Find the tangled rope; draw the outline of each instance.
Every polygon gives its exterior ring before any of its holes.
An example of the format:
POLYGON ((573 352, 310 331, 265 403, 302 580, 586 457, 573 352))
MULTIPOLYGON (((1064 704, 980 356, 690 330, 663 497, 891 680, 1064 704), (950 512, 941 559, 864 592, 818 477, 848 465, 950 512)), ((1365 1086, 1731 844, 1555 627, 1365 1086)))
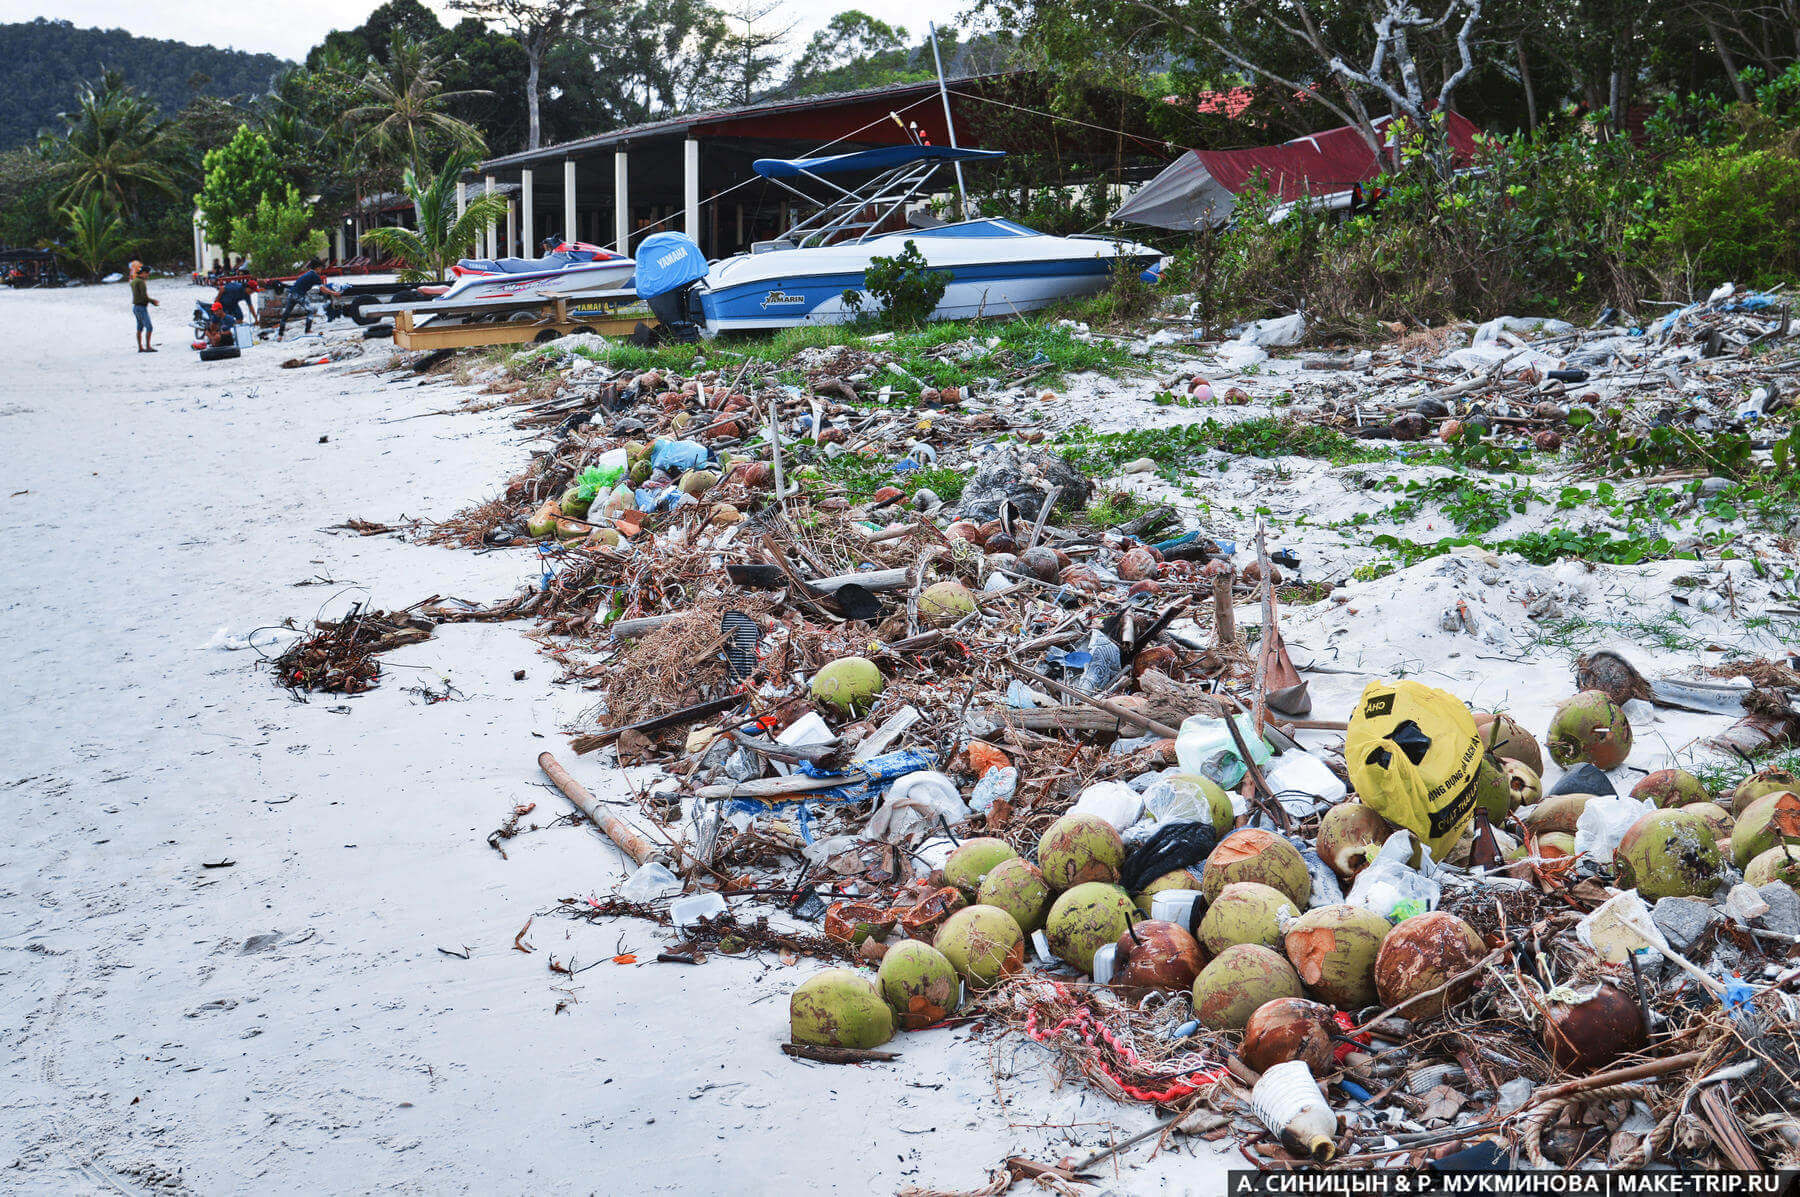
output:
MULTIPOLYGON (((1077 1005, 1072 1012, 1047 1029, 1041 1027, 1036 1008, 1027 1011, 1024 1030, 1035 1041, 1047 1045, 1054 1039, 1067 1035, 1090 1047, 1102 1045, 1131 1069, 1142 1072, 1153 1072, 1130 1045, 1122 1041, 1085 1006, 1077 1005)), ((1151 1089, 1130 1083, 1104 1059, 1097 1055, 1091 1064, 1131 1099, 1156 1104, 1167 1104, 1193 1094, 1226 1077, 1226 1068, 1219 1066, 1169 1077, 1170 1083, 1165 1089, 1151 1089)), ((1058 998, 1071 1000, 1072 996, 1058 983, 1054 987, 1058 998)))
MULTIPOLYGON (((1649 1097, 1649 1090, 1640 1084, 1631 1083, 1607 1086, 1548 1100, 1535 1110, 1525 1122, 1523 1145, 1528 1158, 1536 1167, 1555 1167, 1543 1156, 1541 1141, 1544 1129, 1561 1111, 1570 1107, 1621 1100, 1639 1100, 1649 1097)), ((1647 1156, 1653 1141, 1664 1128, 1660 1125, 1639 1147, 1647 1156)))

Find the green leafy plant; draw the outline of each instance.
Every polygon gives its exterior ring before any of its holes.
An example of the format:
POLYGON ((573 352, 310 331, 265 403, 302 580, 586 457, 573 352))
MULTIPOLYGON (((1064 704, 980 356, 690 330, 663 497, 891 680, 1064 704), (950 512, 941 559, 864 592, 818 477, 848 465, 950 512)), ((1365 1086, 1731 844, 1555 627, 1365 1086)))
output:
POLYGON ((291 184, 282 196, 265 193, 251 211, 234 219, 231 245, 247 254, 251 269, 264 274, 282 274, 306 260, 323 255, 328 247, 324 231, 313 227, 313 211, 291 184))
POLYGON ((407 282, 442 281, 455 262, 469 251, 488 226, 506 215, 506 199, 495 193, 469 197, 464 212, 458 217, 455 202, 456 183, 461 174, 474 162, 470 155, 453 153, 436 174, 423 184, 409 169, 403 185, 414 205, 419 227, 412 229, 396 226, 373 229, 363 235, 364 242, 402 261, 401 278, 407 282))
POLYGON ((240 125, 229 142, 206 152, 203 160, 204 180, 195 202, 201 213, 208 240, 228 250, 243 249, 234 240, 235 225, 241 218, 253 214, 265 195, 284 195, 289 185, 283 176, 278 158, 266 135, 248 125, 240 125))
MULTIPOLYGON (((949 271, 933 271, 914 241, 909 238, 900 253, 888 257, 874 256, 865 270, 862 293, 878 301, 883 320, 893 327, 916 327, 929 319, 943 297, 952 277, 949 271)), ((860 311, 863 301, 859 300, 853 308, 860 311)))
POLYGON ((68 243, 59 248, 59 253, 74 264, 90 279, 100 277, 109 267, 124 257, 128 243, 122 219, 100 193, 96 192, 62 210, 69 234, 68 243))

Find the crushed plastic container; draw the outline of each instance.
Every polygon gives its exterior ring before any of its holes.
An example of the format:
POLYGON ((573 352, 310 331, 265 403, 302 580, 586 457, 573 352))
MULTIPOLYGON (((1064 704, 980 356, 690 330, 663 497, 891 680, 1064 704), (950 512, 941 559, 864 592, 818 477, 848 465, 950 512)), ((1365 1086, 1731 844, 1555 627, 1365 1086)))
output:
POLYGON ((669 913, 673 925, 678 929, 683 929, 696 925, 702 918, 712 918, 727 912, 728 907, 722 894, 710 891, 680 898, 670 904, 669 913))
POLYGON ((1435 909, 1441 897, 1441 885, 1428 874, 1431 869, 1429 850, 1424 850, 1424 871, 1414 870, 1409 864, 1417 845, 1411 832, 1400 830, 1390 835, 1375 859, 1356 879, 1345 901, 1350 905, 1366 908, 1395 922, 1435 909))
POLYGON ((683 885, 679 878, 662 863, 651 860, 637 869, 618 890, 619 896, 632 903, 647 903, 682 894, 683 885))
POLYGON ((1016 791, 1018 776, 1018 768, 1011 766, 990 768, 975 785, 969 803, 970 808, 978 813, 985 813, 991 809, 995 802, 1001 800, 1010 801, 1016 791))
MULTIPOLYGON (((1176 742, 1177 759, 1182 772, 1203 774, 1228 791, 1236 788, 1242 781, 1248 770, 1223 719, 1194 714, 1183 721, 1176 742)), ((1236 716, 1237 726, 1259 768, 1273 758, 1273 751, 1257 731, 1250 715, 1246 713, 1236 716)))
POLYGON ((1293 796, 1304 796, 1329 805, 1342 801, 1347 795, 1347 786, 1322 760, 1303 751, 1291 750, 1276 758, 1264 775, 1270 787, 1285 808, 1289 807, 1288 799, 1293 796))
POLYGON ((1152 895, 1151 919, 1172 923, 1186 929, 1192 934, 1196 934, 1206 906, 1203 891, 1188 889, 1171 889, 1159 891, 1152 895))
POLYGON ((1336 1153, 1337 1118, 1304 1060, 1288 1060, 1270 1067, 1252 1089, 1251 1105, 1258 1118, 1269 1131, 1278 1136, 1284 1148, 1293 1154, 1310 1158, 1317 1163, 1328 1163, 1336 1153))

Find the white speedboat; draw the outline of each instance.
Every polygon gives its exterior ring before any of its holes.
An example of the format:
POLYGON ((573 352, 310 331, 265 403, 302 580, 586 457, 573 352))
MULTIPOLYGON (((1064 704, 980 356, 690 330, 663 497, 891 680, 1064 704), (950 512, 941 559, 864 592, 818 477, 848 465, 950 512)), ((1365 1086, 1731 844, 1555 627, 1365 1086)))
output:
POLYGON ((1104 290, 1117 270, 1154 271, 1162 255, 1153 248, 1098 236, 1052 236, 1006 219, 982 219, 894 228, 907 217, 907 204, 924 193, 932 176, 946 164, 1000 158, 1004 152, 911 145, 796 160, 756 160, 755 171, 820 208, 776 240, 754 244, 751 251, 708 265, 693 241, 678 233, 655 234, 638 245, 636 289, 667 327, 697 326, 705 334, 852 321, 860 306, 846 302, 846 291, 861 296, 866 311, 873 301, 864 292, 864 272, 873 258, 899 255, 911 241, 932 271, 947 276, 948 284, 932 320, 1014 315, 1104 290), (859 188, 840 187, 831 176, 878 172, 859 188), (787 182, 807 179, 835 195, 824 201, 787 182))
POLYGON ((564 242, 541 258, 462 259, 453 267, 451 283, 417 288, 433 300, 452 301, 518 298, 581 294, 618 289, 629 283, 637 266, 632 259, 591 244, 564 242))

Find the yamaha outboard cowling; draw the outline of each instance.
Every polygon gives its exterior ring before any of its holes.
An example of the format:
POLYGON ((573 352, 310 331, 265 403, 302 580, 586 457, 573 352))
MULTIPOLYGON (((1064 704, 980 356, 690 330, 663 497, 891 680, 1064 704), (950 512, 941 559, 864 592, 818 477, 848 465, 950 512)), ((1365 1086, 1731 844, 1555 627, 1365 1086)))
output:
POLYGON ((668 335, 676 339, 695 339, 698 335, 702 315, 693 293, 695 284, 706 277, 709 265, 697 244, 684 234, 663 232, 646 237, 636 248, 635 289, 654 313, 668 335))

